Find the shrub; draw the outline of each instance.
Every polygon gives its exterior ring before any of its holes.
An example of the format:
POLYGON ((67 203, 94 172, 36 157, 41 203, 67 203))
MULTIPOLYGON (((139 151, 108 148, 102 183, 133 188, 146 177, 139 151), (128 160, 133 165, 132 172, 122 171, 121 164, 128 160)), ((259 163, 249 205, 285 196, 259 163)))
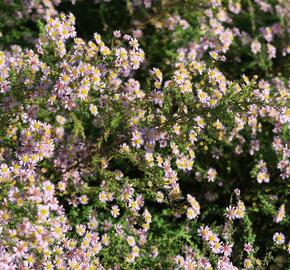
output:
MULTIPOLYGON (((238 269, 286 269, 290 267, 289 216, 289 84, 287 76, 287 9, 280 1, 274 4, 258 1, 201 2, 196 8, 192 6, 193 1, 143 1, 128 1, 121 13, 129 24, 119 31, 115 30, 110 37, 104 30, 104 40, 98 32, 88 38, 90 30, 81 31, 83 38, 77 36, 75 17, 70 13, 47 18, 45 23, 39 22, 40 36, 29 49, 14 45, 0 52, 0 204, 0 263, 1 269, 238 269), (280 30, 270 37, 279 19, 280 30), (262 12, 270 12, 269 18, 262 12)), ((113 10, 117 9, 121 2, 112 1, 92 4, 102 8, 96 12, 106 17, 113 10)), ((58 5, 59 10, 71 9, 69 2, 58 5)), ((92 6, 87 2, 77 1, 74 5, 92 6)), ((112 17, 112 25, 122 19, 112 17)), ((2 41, 5 46, 10 43, 9 38, 2 41)), ((81 20, 86 16, 79 14, 81 20)))

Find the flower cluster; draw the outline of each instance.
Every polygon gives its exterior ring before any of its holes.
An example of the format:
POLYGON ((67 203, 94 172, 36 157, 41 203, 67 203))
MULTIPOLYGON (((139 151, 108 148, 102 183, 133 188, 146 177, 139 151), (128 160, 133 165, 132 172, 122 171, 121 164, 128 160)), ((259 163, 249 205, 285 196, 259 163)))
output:
MULTIPOLYGON (((264 1, 228 1, 227 5, 217 0, 208 1, 191 14, 184 12, 183 7, 172 2, 145 1, 127 1, 128 12, 155 15, 147 21, 135 21, 127 28, 131 35, 119 30, 114 31, 110 42, 97 32, 88 40, 77 35, 76 18, 71 14, 47 14, 35 46, 29 49, 14 45, 0 53, 0 269, 184 269, 223 270, 266 269, 278 261, 283 269, 289 267, 290 244, 289 239, 289 146, 289 81, 282 73, 267 73, 275 58, 284 61, 289 49, 284 41, 287 30, 287 9, 280 0, 274 6, 264 1), (269 25, 255 18, 255 13, 259 18, 265 13, 281 20, 269 25), (247 16, 251 29, 248 34, 239 23, 240 16, 247 16), (169 40, 171 44, 158 48, 164 60, 155 57, 154 46, 169 40), (249 56, 255 62, 248 67, 233 66, 249 56), (198 35, 188 41, 195 24, 201 29, 198 35), (156 29, 165 37, 156 43, 156 29), (154 13, 161 8, 167 13, 160 17, 154 13), (260 75, 251 75, 247 68, 256 71, 260 75), (153 45, 148 47, 148 39, 153 45)), ((41 1, 38 5, 50 7, 51 1, 41 1)), ((114 6, 113 1, 105 1, 107 7, 114 6)), ((184 1, 185 9, 189 1, 184 1)))

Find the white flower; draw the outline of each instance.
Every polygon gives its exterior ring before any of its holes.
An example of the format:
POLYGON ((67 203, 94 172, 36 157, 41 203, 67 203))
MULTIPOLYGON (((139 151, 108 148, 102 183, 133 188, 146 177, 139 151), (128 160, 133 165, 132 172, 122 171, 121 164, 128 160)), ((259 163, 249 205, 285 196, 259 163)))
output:
POLYGON ((256 54, 261 51, 261 47, 262 47, 260 42, 259 42, 256 40, 254 40, 251 45, 251 49, 254 54, 256 54))
POLYGON ((89 108, 92 115, 96 116, 98 113, 97 106, 93 104, 92 105, 91 103, 89 108))
POLYGON ((276 245, 280 245, 284 243, 285 243, 285 236, 281 233, 276 232, 273 236, 273 240, 276 245))

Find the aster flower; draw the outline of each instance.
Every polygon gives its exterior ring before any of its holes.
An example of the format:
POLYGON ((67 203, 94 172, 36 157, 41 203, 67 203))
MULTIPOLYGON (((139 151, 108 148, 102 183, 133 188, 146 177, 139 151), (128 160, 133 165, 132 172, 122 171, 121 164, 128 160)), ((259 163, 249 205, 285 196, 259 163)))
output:
POLYGON ((248 254, 252 252, 253 250, 252 244, 248 243, 247 243, 245 244, 244 245, 244 252, 245 250, 248 254))
POLYGON ((120 212, 119 207, 117 205, 113 205, 111 211, 112 216, 115 218, 118 216, 119 216, 120 212))
POLYGON ((251 269, 253 267, 253 263, 252 263, 251 259, 245 259, 244 261, 244 265, 245 269, 251 269))
POLYGON ((285 237, 282 233, 276 232, 273 236, 273 240, 276 245, 280 245, 285 243, 285 237))
POLYGON ((96 105, 90 104, 90 105, 89 109, 92 115, 96 116, 98 114, 98 110, 96 105))
POLYGON ((88 202, 89 200, 87 195, 83 195, 81 196, 80 196, 79 200, 81 204, 85 205, 89 203, 88 202))
POLYGON ((236 218, 236 211, 235 207, 230 206, 226 208, 226 214, 225 214, 227 218, 231 219, 232 220, 236 218))
POLYGON ((274 221, 277 223, 281 222, 284 218, 285 216, 285 204, 282 204, 279 209, 277 213, 274 217, 274 221))
POLYGON ((251 45, 251 49, 254 54, 256 54, 261 51, 261 43, 259 41, 255 40, 254 40, 251 45))

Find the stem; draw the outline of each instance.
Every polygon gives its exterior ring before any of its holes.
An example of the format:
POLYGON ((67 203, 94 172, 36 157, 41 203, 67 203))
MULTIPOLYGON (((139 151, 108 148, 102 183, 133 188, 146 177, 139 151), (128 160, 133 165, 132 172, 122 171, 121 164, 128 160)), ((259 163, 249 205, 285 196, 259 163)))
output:
POLYGON ((255 14, 255 10, 254 7, 252 3, 252 0, 248 0, 248 1, 250 16, 252 30, 252 34, 254 34, 256 31, 255 14))

